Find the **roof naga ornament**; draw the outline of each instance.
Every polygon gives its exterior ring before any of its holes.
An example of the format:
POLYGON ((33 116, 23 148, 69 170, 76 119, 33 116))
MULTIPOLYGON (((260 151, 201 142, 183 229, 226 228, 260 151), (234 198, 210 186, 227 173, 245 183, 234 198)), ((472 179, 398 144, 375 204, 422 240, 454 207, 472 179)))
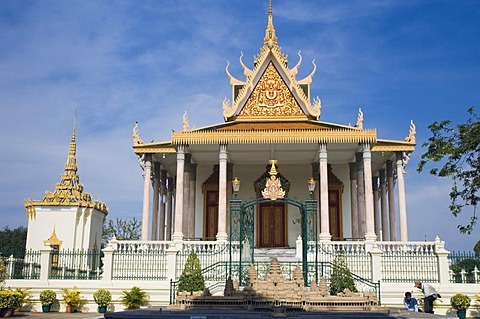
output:
POLYGON ((404 139, 408 142, 412 143, 416 143, 416 136, 415 138, 416 132, 416 127, 412 119, 410 122, 409 135, 404 139))
POLYGON ((359 108, 358 113, 356 127, 361 130, 363 130, 363 113, 361 109, 362 108, 359 108))
POLYGON ((133 145, 137 145, 142 144, 144 143, 142 139, 140 139, 138 129, 138 122, 135 122, 135 124, 133 128, 133 145))

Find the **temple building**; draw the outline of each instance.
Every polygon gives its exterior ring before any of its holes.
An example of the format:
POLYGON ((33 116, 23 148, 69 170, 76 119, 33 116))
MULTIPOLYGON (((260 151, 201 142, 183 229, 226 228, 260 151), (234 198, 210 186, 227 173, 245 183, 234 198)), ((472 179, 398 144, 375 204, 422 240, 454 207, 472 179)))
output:
POLYGON ((62 250, 86 250, 99 251, 101 247, 102 231, 102 226, 108 213, 107 205, 101 201, 93 200, 91 195, 85 192, 77 173, 78 168, 76 162, 76 140, 75 135, 76 127, 74 123, 69 152, 63 173, 53 192, 46 191, 43 200, 36 200, 28 199, 24 201, 28 220, 28 227, 26 249, 37 251, 49 247, 57 251, 62 250))
POLYGON ((364 127, 364 116, 361 109, 351 117, 357 122, 354 126, 329 122, 321 116, 321 100, 310 91, 316 67, 313 60, 311 73, 306 78, 296 79, 303 58, 299 51, 297 64, 290 68, 288 59, 279 46, 273 21, 272 6, 270 1, 264 41, 259 53, 254 58, 252 67, 247 66, 240 55, 243 78, 232 76, 227 63, 226 71, 231 87, 231 99, 225 99, 221 107, 225 122, 191 130, 186 112, 183 117, 183 131, 173 133, 162 142, 144 143, 140 137, 138 123, 133 130, 133 150, 140 160, 144 178, 142 224, 142 240, 174 240, 196 239, 225 241, 229 238, 230 220, 230 201, 237 198, 242 200, 257 199, 254 216, 254 247, 294 247, 297 239, 301 234, 301 209, 288 203, 287 198, 308 199, 310 195, 318 202, 318 232, 320 241, 356 239, 399 241, 408 241, 404 169, 415 146, 415 124, 406 122, 406 138, 402 140, 379 138, 375 129, 364 127))

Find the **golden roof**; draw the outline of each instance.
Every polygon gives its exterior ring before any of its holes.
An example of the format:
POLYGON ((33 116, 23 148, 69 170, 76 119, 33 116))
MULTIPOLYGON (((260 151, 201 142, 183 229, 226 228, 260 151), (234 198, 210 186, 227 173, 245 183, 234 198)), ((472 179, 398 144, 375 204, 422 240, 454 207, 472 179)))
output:
POLYGON ((46 191, 43 200, 38 201, 30 199, 25 200, 24 204, 26 209, 28 218, 35 218, 35 206, 73 206, 93 208, 104 213, 105 215, 109 213, 106 205, 104 202, 93 200, 89 193, 84 192, 84 187, 79 181, 79 177, 77 173, 78 168, 76 162, 76 141, 75 137, 76 129, 76 120, 75 120, 69 148, 69 152, 66 163, 64 167, 65 171, 61 176, 61 181, 56 184, 55 192, 46 191))

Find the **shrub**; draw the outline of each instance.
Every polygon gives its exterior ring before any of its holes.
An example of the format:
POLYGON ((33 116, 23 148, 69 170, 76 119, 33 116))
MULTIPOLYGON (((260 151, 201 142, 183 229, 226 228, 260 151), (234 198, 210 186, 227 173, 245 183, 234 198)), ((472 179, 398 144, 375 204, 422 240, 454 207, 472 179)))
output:
POLYGON ((93 293, 93 298, 99 307, 106 307, 110 304, 112 297, 111 292, 105 289, 101 288, 100 288, 93 293))
POLYGON ((346 287, 352 292, 357 292, 357 290, 354 282, 353 277, 348 267, 346 259, 344 252, 339 252, 335 257, 332 267, 333 269, 332 274, 330 280, 330 295, 336 295, 340 292, 343 292, 346 287))
POLYGON ((452 307, 458 311, 465 311, 470 306, 471 298, 465 294, 458 293, 458 294, 453 295, 450 299, 450 303, 452 307))
POLYGON ((50 306, 57 300, 57 296, 55 292, 53 290, 47 289, 42 291, 41 290, 39 297, 42 306, 50 306))
POLYGON ((9 289, 3 289, 5 290, 0 290, 0 309, 13 309, 21 306, 21 301, 22 297, 20 293, 9 289))
POLYGON ((178 292, 186 291, 192 293, 195 291, 203 291, 205 288, 205 281, 201 272, 201 267, 199 259, 196 253, 192 251, 188 257, 183 271, 179 279, 178 286, 178 292))
POLYGON ((140 288, 136 286, 135 286, 128 290, 123 290, 122 292, 122 296, 121 300, 122 304, 126 306, 129 309, 136 309, 147 304, 148 302, 148 294, 140 288))
POLYGON ((78 307, 84 300, 81 295, 81 290, 80 292, 76 286, 72 289, 66 288, 62 289, 63 293, 62 297, 66 305, 74 307, 78 307))
POLYGON ((7 279, 7 269, 5 265, 4 264, 2 257, 0 255, 0 287, 3 286, 4 281, 7 279))

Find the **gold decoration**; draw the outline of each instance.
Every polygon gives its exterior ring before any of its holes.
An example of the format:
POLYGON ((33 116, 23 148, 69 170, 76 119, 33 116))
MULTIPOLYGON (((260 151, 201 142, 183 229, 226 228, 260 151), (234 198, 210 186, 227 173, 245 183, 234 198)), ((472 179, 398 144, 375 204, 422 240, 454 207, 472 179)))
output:
POLYGON ((405 140, 408 142, 412 143, 416 143, 416 137, 415 139, 416 131, 416 127, 412 119, 410 122, 409 134, 406 138, 405 140))
POLYGON ((82 184, 79 181, 79 176, 77 175, 76 154, 76 142, 75 138, 76 122, 75 120, 69 149, 69 153, 65 167, 64 165, 65 170, 61 177, 61 181, 57 184, 54 192, 46 191, 42 201, 35 201, 31 199, 26 200, 24 204, 29 218, 35 215, 34 210, 34 206, 73 206, 93 208, 98 210, 108 215, 108 210, 105 203, 92 200, 91 195, 83 192, 84 188, 82 184))
POLYGON ((246 104, 240 113, 238 117, 245 116, 264 116, 278 117, 299 116, 306 116, 295 99, 292 93, 288 88, 272 62, 270 62, 249 98, 246 104))
POLYGON ((140 139, 138 129, 138 122, 135 122, 135 124, 133 130, 133 145, 137 145, 145 143, 140 139))
POLYGON ((188 121, 187 112, 186 110, 183 116, 183 131, 185 132, 190 131, 188 121))
POLYGON ((58 247, 58 249, 59 251, 63 242, 62 240, 61 240, 57 237, 55 225, 54 226, 53 230, 50 236, 47 240, 44 240, 44 246, 48 246, 52 247, 54 246, 58 247))
POLYGON ((285 194, 285 192, 282 188, 282 187, 281 183, 279 178, 278 180, 276 175, 278 174, 275 165, 278 162, 275 160, 271 160, 269 161, 271 164, 271 168, 269 172, 270 176, 270 178, 266 181, 265 188, 266 189, 262 190, 262 194, 263 198, 273 200, 280 199, 284 198, 285 194))
POLYGON ((268 129, 263 130, 241 130, 217 131, 172 132, 172 144, 176 145, 197 144, 235 144, 292 143, 367 143, 372 144, 376 142, 376 130, 365 130, 361 131, 352 129, 324 130, 303 129, 268 129))
POLYGON ((268 21, 268 22, 265 34, 264 42, 264 46, 271 48, 275 45, 276 47, 277 43, 277 39, 275 33, 275 29, 273 23, 273 15, 272 4, 271 0, 269 0, 268 21))
POLYGON ((358 113, 356 127, 361 130, 363 130, 363 113, 361 109, 362 108, 359 108, 358 113))

